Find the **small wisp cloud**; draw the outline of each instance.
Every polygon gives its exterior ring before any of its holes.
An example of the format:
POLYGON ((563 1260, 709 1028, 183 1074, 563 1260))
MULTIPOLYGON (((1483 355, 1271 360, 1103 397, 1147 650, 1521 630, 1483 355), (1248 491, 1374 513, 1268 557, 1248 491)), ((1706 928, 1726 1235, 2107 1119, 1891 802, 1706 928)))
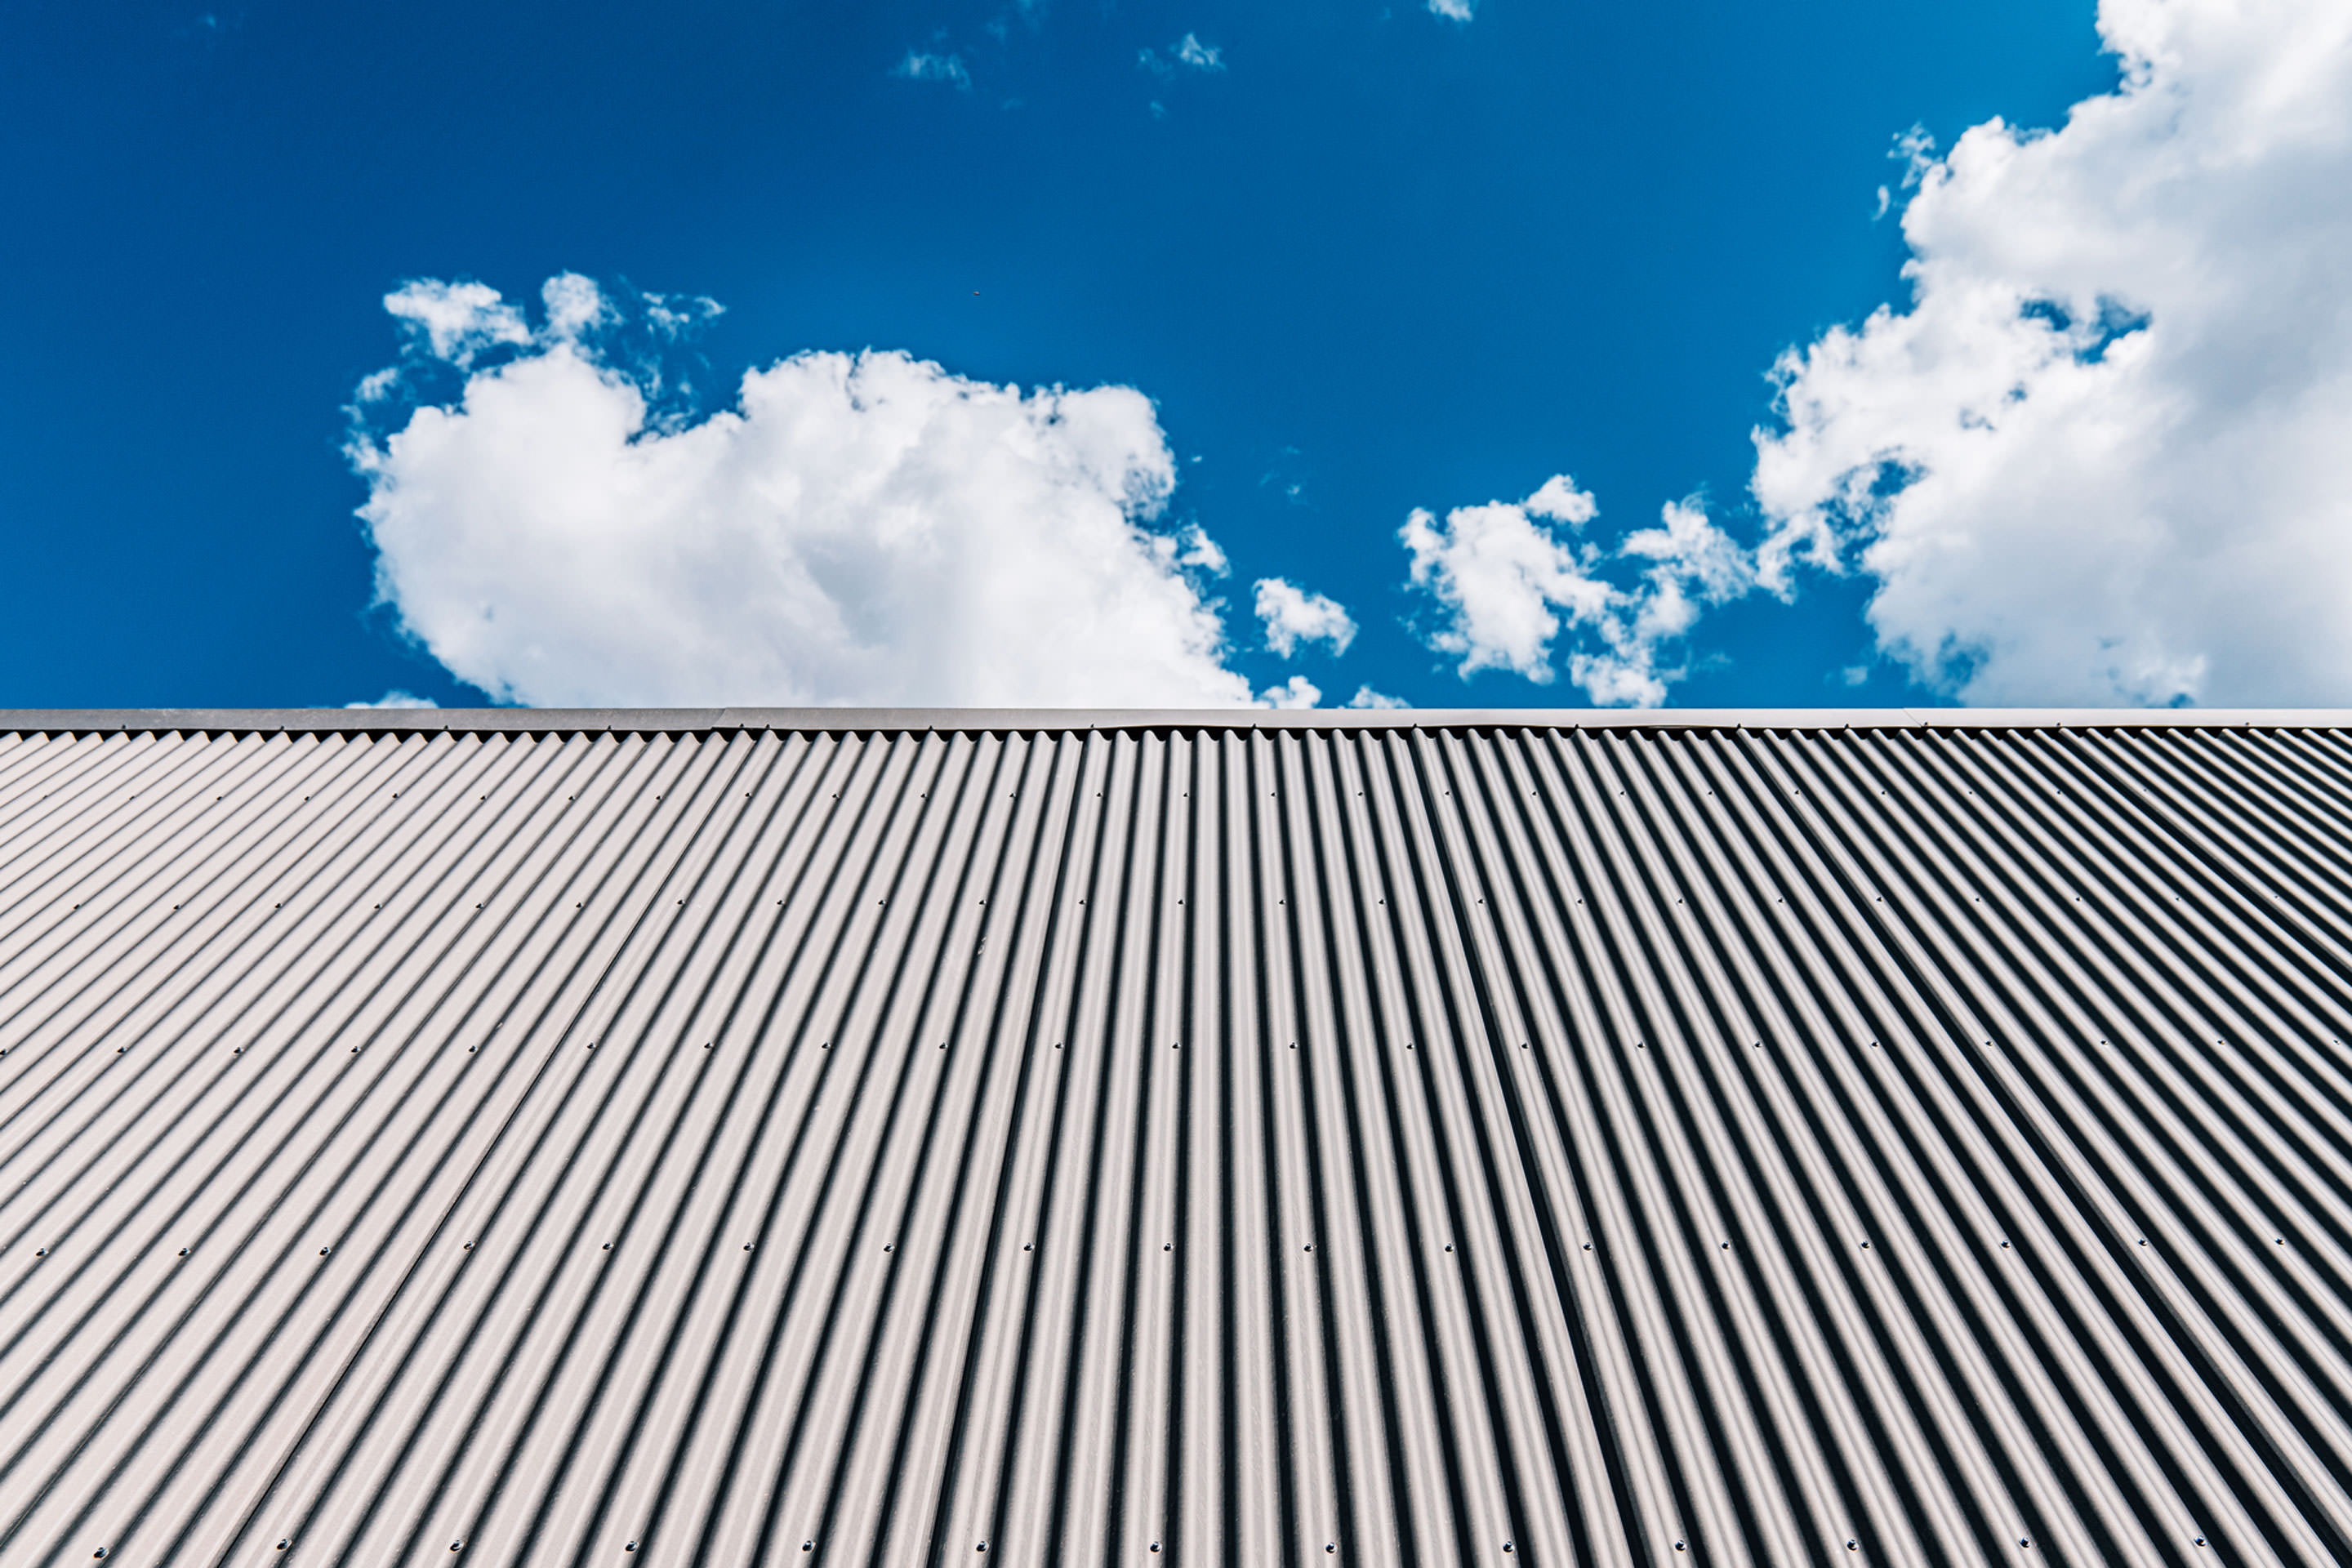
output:
POLYGON ((1293 658, 1305 645, 1325 644, 1334 655, 1344 654, 1357 634, 1356 623, 1341 605, 1323 594, 1307 592, 1282 578, 1261 579, 1255 585, 1255 610, 1264 627, 1265 647, 1282 658, 1293 658))
POLYGON ((1139 68, 1163 79, 1173 79, 1181 69, 1205 74, 1222 73, 1227 68, 1220 46, 1202 41, 1195 33, 1189 32, 1164 50, 1146 47, 1139 50, 1138 62, 1139 68))
POLYGON ((907 80, 947 83, 961 90, 970 90, 971 84, 969 69, 961 56, 951 53, 934 53, 909 49, 892 71, 892 75, 907 80))

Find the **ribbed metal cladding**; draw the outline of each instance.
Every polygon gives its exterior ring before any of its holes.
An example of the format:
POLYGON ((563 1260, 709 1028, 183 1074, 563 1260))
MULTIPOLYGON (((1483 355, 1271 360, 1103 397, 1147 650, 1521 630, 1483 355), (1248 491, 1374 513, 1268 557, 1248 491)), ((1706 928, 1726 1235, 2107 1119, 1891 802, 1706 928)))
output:
POLYGON ((0 1562, 118 1563, 2344 1563, 2352 1544, 2352 743, 2333 728, 1695 728, 1527 725, 957 727, 919 728, 155 730, 0 733, 0 1562))

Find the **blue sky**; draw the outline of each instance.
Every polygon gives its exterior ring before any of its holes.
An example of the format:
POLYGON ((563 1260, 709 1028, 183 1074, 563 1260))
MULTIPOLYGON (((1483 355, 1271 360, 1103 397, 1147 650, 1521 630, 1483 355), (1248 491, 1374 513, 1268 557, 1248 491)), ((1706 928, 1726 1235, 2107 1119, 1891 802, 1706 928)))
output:
MULTIPOLYGON (((2111 2, 2107 44, 2085 0, 1820 0, 1783 6, 1481 0, 1466 21, 1413 2, 579 5, 0 4, 0 701, 14 706, 338 704, 400 689, 434 700, 1150 700, 1307 680, 1330 704, 1362 688, 1420 706, 1579 705, 1600 695, 1698 705, 1989 700, 2327 701, 2341 658, 2268 647, 2244 614, 2145 587, 2151 552, 2228 530, 2163 508, 2266 451, 2308 457, 2338 409, 2343 331, 2300 334, 2320 363, 2288 375, 2189 352, 2247 336, 2235 293, 2138 268, 2102 168, 2186 169, 2179 127, 2025 140, 1970 126, 2064 127, 2071 105, 2117 97, 2138 47, 2158 90, 2248 115, 2217 0, 2111 2), (803 353, 905 353, 899 408, 926 408, 919 477, 897 438, 780 439, 610 500, 594 464, 636 460, 614 445, 526 461, 463 398, 496 377, 529 431, 595 410, 549 369, 565 358, 651 399, 651 438, 710 437, 745 375, 803 353), (2284 413, 2136 500, 2090 459, 2097 413, 2249 386, 2284 413), (1729 564, 1717 575, 1623 541, 1688 499, 1729 564), (1352 640, 1309 618, 1282 658, 1253 601, 1267 579, 1343 605, 1352 640), (1973 376, 2007 379, 2039 426, 1962 450, 1973 376), (1918 301, 1901 269, 1914 257, 1995 285, 1992 316, 1918 301), (963 431, 972 384, 1081 394, 1066 424, 1028 404, 963 431), (1966 520, 2024 514, 2005 486, 2074 497, 2063 515, 2003 537, 1966 520), (1482 555, 1455 510, 1527 501, 1558 475, 1585 501, 1495 513, 1482 555), (1804 418, 1777 406, 1776 358, 1822 345, 1804 418), (1073 482, 1064 429, 1125 444, 1107 476, 1073 482), (908 521, 959 534, 937 561, 868 544, 908 521), (593 283, 581 331, 551 323, 541 286, 566 276, 593 283), (1759 500, 1758 427, 1782 437, 1776 502, 1759 500), (763 598, 748 584, 777 551, 807 559, 763 598), (1017 476, 992 466, 1014 437, 1049 448, 1017 476), (1006 519, 1031 486, 1068 524, 1006 519), (974 563, 1030 560, 1038 577, 1007 584, 974 563), (834 509, 812 534, 778 488, 834 509), (429 311, 473 310, 436 353, 429 311), (422 409, 453 441, 400 445, 422 409), (1858 350, 1853 333, 1883 304, 1899 317, 1858 350), (1416 508, 1429 513, 1419 556, 1399 537, 1416 508), (1867 468, 1885 505, 1837 487, 1867 468), (1123 504, 1135 553, 1101 526, 1123 504)), ((2224 194, 2301 169, 2298 216, 2256 203, 2308 300, 2341 301, 2343 191, 2308 183, 2343 162, 2330 125, 2277 131, 2278 153, 2224 194)), ((2275 536, 2234 593, 2324 581, 2340 599, 2343 503, 2322 474, 2270 500, 2275 536)), ((2181 253, 2212 258, 2245 207, 2194 186, 2163 198, 2181 253)), ((2344 52, 2326 5, 2258 5, 2271 58, 2344 52)), ((805 360, 782 406, 863 409, 805 360)))

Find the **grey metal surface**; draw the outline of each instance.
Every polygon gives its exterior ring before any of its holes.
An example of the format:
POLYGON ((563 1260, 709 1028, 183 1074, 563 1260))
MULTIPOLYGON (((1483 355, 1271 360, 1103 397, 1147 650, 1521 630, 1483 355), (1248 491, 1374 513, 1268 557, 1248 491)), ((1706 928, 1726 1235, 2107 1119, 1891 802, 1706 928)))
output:
POLYGON ((939 712, 797 722, 354 723, 339 715, 17 717, 0 739, 0 1562, 709 1563, 2352 1562, 2352 742, 2308 717, 2168 726, 1734 717, 1693 728, 1548 717, 1315 726, 1289 716, 1108 717, 1041 731, 939 712))
POLYGON ((1589 730, 1829 730, 1896 728, 2221 728, 2335 729, 2352 726, 2352 710, 2000 710, 1980 709, 1703 710, 1267 710, 817 709, 361 709, 265 710, 0 710, 0 730, 61 733, 183 732, 574 732, 705 733, 733 729, 847 733, 877 731, 1092 731, 1251 728, 1261 731, 1552 727, 1589 730))

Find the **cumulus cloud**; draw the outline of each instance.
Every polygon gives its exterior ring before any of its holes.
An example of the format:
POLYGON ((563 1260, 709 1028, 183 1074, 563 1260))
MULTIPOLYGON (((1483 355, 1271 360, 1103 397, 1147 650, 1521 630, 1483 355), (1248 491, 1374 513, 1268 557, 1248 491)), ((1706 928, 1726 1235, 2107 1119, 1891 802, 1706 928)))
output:
POLYGON ((1972 128, 1940 159, 1921 135, 1897 146, 1915 194, 1901 211, 1912 299, 1785 355, 1778 369, 1783 427, 1759 433, 1753 491, 1773 531, 1757 562, 1764 585, 1786 593, 1801 565, 1864 573, 1875 584, 1868 614, 1882 648, 1928 685, 1973 702, 2346 704, 2352 696, 2352 10, 2336 0, 2102 0, 2098 26, 2124 68, 2120 89, 2080 102, 2053 133, 2023 132, 1997 120, 1972 128))
POLYGON ((1266 647, 1284 658, 1293 658, 1301 644, 1327 643, 1334 655, 1343 654, 1356 635, 1357 626, 1343 606, 1324 595, 1307 593, 1282 578, 1260 579, 1255 585, 1255 610, 1264 626, 1266 647))
POLYGON ((1473 19, 1473 0, 1427 0, 1427 8, 1433 14, 1445 19, 1460 23, 1466 23, 1473 19))
POLYGON ((1346 707, 1358 710, 1403 710, 1411 708, 1412 704, 1407 700, 1378 692, 1368 684, 1360 686, 1358 690, 1349 700, 1346 707))
MULTIPOLYGON (((733 406, 702 416, 652 413, 661 393, 654 372, 601 349, 626 312, 587 279, 565 276, 548 287, 543 325, 513 338, 520 315, 483 285, 411 284, 392 297, 442 312, 388 307, 414 330, 408 357, 358 405, 348 455, 369 489, 361 514, 377 552, 377 590, 405 630, 454 674, 500 700, 541 705, 876 704, 1229 706, 1254 700, 1249 683, 1225 667, 1223 625, 1199 578, 1224 558, 1199 529, 1159 529, 1176 468, 1150 402, 1129 387, 1025 390, 964 378, 900 353, 803 353, 743 376, 733 406)), ((1263 700, 1313 703, 1320 694, 1295 679, 1263 700)))
POLYGON ((1433 599, 1439 616, 1425 635, 1431 647, 1458 658, 1457 673, 1466 679, 1483 669, 1508 670, 1540 685, 1553 681, 1560 665, 1554 642, 1567 633, 1571 645, 1564 650, 1567 674, 1597 704, 1652 706, 1661 702, 1681 670, 1664 662, 1670 647, 1687 636, 1703 608, 1741 595, 1758 584, 1753 561, 1694 502, 1670 503, 1662 510, 1661 527, 1632 532, 1610 551, 1581 537, 1582 527, 1599 513, 1596 501, 1566 476, 1557 476, 1523 501, 1455 508, 1441 521, 1429 510, 1415 510, 1399 534, 1410 555, 1411 584, 1433 599))
POLYGON ((373 701, 351 701, 343 705, 346 710, 399 710, 436 709, 438 704, 430 698, 421 697, 397 689, 387 691, 382 698, 373 701))
POLYGON ((920 81, 940 81, 950 83, 961 90, 970 90, 971 84, 968 68, 959 55, 921 52, 910 48, 891 74, 903 79, 920 81))

